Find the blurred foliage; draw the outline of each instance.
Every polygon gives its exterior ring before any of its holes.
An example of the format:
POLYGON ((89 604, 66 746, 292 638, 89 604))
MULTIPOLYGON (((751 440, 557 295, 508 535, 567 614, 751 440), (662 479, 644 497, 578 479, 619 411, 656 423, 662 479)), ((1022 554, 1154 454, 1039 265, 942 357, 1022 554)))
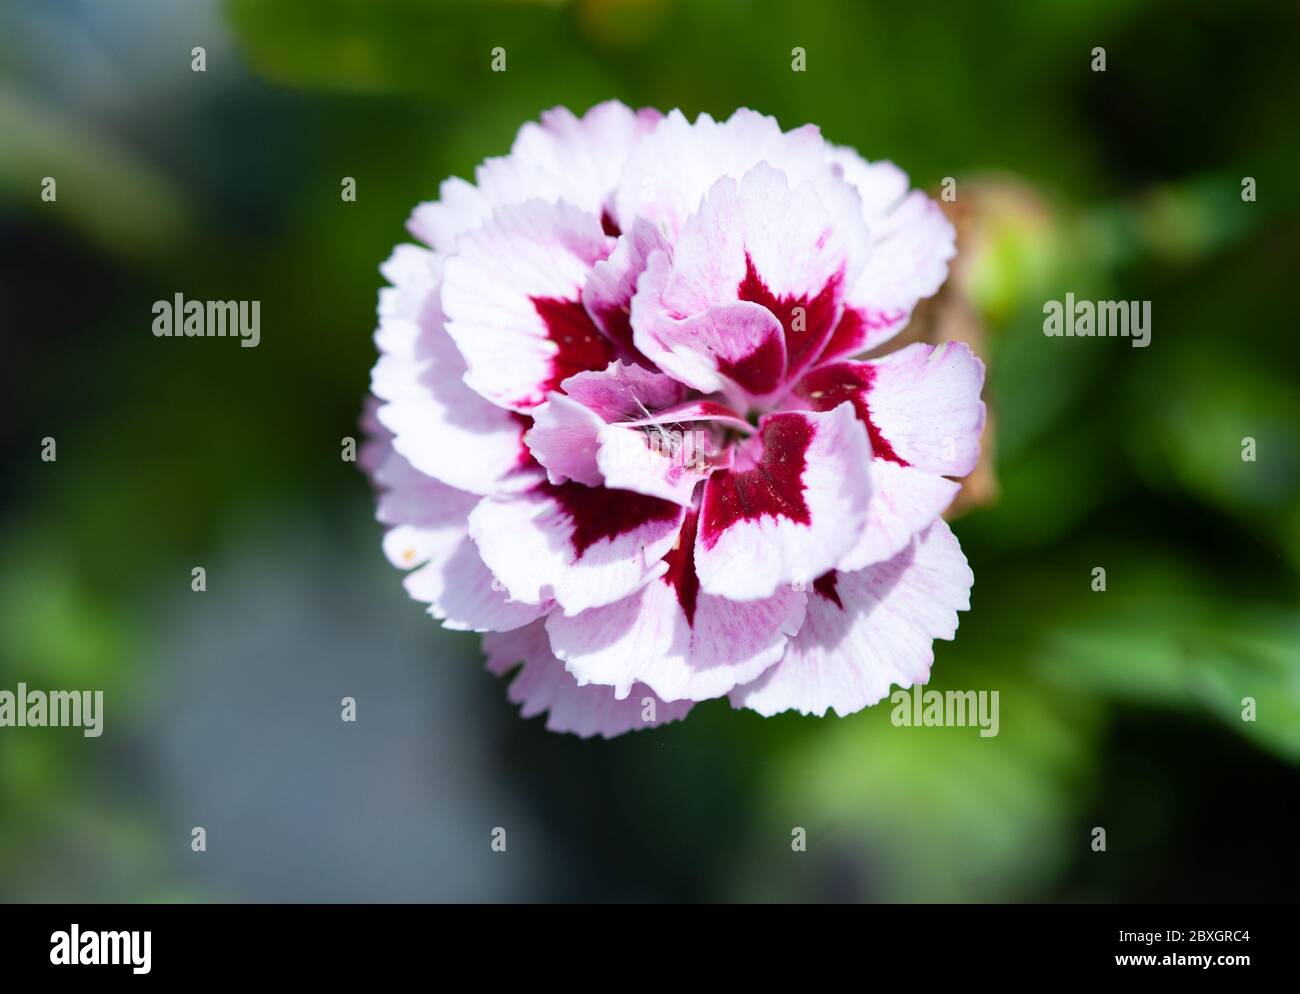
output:
POLYGON ((955 523, 977 578, 956 642, 938 644, 932 687, 1000 689, 1002 734, 983 740, 971 729, 893 728, 887 703, 848 719, 759 718, 710 702, 683 724, 606 743, 579 743, 523 721, 490 683, 485 721, 500 739, 495 776, 535 809, 554 841, 551 890, 558 897, 950 900, 1238 898, 1300 886, 1295 817, 1275 805, 1300 785, 1300 355, 1295 346, 1296 199, 1289 192, 1300 158, 1297 7, 1284 2, 1064 2, 1047 5, 588 0, 563 3, 445 0, 235 0, 217 7, 147 1, 113 4, 15 4, 0 14, 0 332, 11 417, 0 430, 7 468, 0 539, 0 681, 103 686, 131 731, 110 750, 89 750, 78 734, 0 735, 0 893, 191 899, 207 893, 163 852, 161 803, 137 761, 157 702, 144 666, 193 563, 210 561, 248 518, 317 521, 325 534, 344 533, 373 512, 364 480, 337 456, 367 385, 379 264, 400 239, 410 207, 507 145, 520 123, 559 102, 580 110, 604 98, 720 116, 749 105, 901 165, 919 186, 956 178, 959 203, 981 190, 961 286, 985 326, 1000 498, 955 523), (253 351, 155 340, 147 333, 150 302, 175 294, 262 300, 262 345, 253 351), (1044 338, 1041 306, 1070 292, 1080 298, 1152 300, 1153 344, 1044 338), (1105 869, 1087 847, 1095 824, 1115 826, 1105 869), (55 54, 75 26, 81 32, 75 71, 55 54), (209 47, 208 74, 190 73, 190 45, 209 47), (86 871, 83 890, 57 875, 61 860, 86 871), (1206 823, 1216 798, 1232 798, 1233 818, 1206 823), (58 203, 38 200, 42 176, 58 176, 58 203), (58 463, 38 461, 42 436, 58 437, 58 463), (809 852, 790 853, 791 827, 808 828, 809 852), (340 177, 357 178, 358 202, 340 202, 340 177), (792 47, 808 50, 808 72, 790 72, 792 47), (488 71, 495 46, 507 49, 507 73, 488 71), (1107 47, 1107 73, 1087 68, 1097 45, 1107 47), (1240 200, 1243 176, 1258 180, 1258 202, 1240 200), (1089 588, 1094 566, 1108 570, 1104 594, 1089 588), (1256 439, 1257 461, 1241 460, 1243 438, 1256 439), (1244 697, 1257 701, 1257 721, 1241 720, 1244 697))
POLYGON ((184 224, 183 203, 166 178, 128 149, 119 146, 106 137, 89 135, 61 116, 60 110, 0 88, 0 132, 7 136, 0 148, 0 186, 12 201, 26 203, 34 215, 44 204, 29 195, 33 177, 54 177, 63 188, 62 210, 106 251, 128 255, 153 253, 179 236, 184 224), (153 205, 147 216, 137 208, 142 202, 153 205))

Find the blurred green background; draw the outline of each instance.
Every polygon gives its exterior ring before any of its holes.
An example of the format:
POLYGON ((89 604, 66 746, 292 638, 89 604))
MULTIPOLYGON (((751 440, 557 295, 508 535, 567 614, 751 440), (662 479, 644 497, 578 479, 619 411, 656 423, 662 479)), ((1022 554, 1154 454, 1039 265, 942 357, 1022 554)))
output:
POLYGON ((0 898, 11 900, 1294 900, 1300 887, 1300 351, 1297 334, 1300 13, 1294 3, 1098 2, 931 4, 628 0, 537 3, 412 0, 7 0, 0 8, 0 374, 9 415, 0 427, 0 685, 105 690, 105 733, 0 728, 0 898), (579 111, 608 98, 723 117, 747 105, 901 165, 921 187, 957 180, 963 276, 947 290, 967 307, 988 366, 996 489, 954 523, 977 579, 955 643, 939 643, 931 687, 1000 690, 1001 734, 891 726, 888 703, 846 719, 763 718, 711 701, 682 725, 586 743, 522 720, 481 665, 476 638, 438 630, 382 559, 369 485, 339 454, 368 386, 379 272, 413 205, 509 144, 518 125, 557 103, 579 111), (153 338, 151 304, 174 295, 262 300, 261 347, 153 338), (1065 296, 1152 301, 1153 344, 1044 338, 1042 304, 1065 296), (358 723, 339 722, 342 696, 357 698, 358 723), (508 828, 508 854, 488 848, 496 825, 508 828), (494 46, 508 50, 508 72, 488 71, 494 46), (193 566, 207 568, 208 592, 190 592, 193 566), (190 852, 194 825, 207 828, 208 852, 190 852), (340 201, 341 177, 357 179, 357 202, 340 201), (792 827, 808 830, 808 852, 791 852, 792 827), (57 202, 40 200, 42 177, 57 178, 57 202), (206 47, 207 72, 191 72, 192 47, 206 47), (1093 826, 1107 829, 1107 852, 1090 850, 1093 826), (807 72, 791 72, 792 47, 807 50, 807 72), (57 462, 39 459, 44 436, 57 439, 57 462), (1093 567, 1107 569, 1106 592, 1091 590, 1093 567), (1106 48, 1106 73, 1089 69, 1096 46, 1106 48), (1257 700, 1257 721, 1242 721, 1242 698, 1257 700))

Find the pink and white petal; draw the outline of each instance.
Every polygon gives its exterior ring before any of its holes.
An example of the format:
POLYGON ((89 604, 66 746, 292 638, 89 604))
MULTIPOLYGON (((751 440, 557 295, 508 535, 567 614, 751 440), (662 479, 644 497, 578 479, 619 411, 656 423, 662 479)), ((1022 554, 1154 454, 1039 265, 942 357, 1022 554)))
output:
POLYGON ((371 394, 367 394, 363 400, 359 423, 363 437, 357 456, 357 464, 373 485, 378 471, 392 450, 392 436, 378 419, 377 413, 379 405, 378 399, 371 394))
POLYGON ((391 356, 404 362, 417 362, 421 352, 435 332, 442 332, 444 318, 440 303, 443 259, 437 254, 413 245, 403 244, 396 247, 388 259, 380 265, 380 272, 391 285, 380 288, 378 310, 379 324, 373 336, 380 356, 391 356))
POLYGON ((594 411, 605 421, 617 421, 634 419, 680 403, 688 393, 683 385, 670 377, 635 364, 627 364, 615 359, 606 369, 579 373, 564 380, 561 386, 566 395, 594 411))
POLYGON ((908 194, 910 187, 908 175, 895 164, 887 160, 868 162, 853 148, 846 146, 827 145, 827 158, 835 172, 856 189, 862 203, 863 216, 871 227, 876 227, 908 194))
MULTIPOLYGON (((405 333, 399 342, 393 342, 391 350, 409 354, 413 352, 418 340, 415 330, 440 326, 443 319, 438 293, 442 279, 442 258, 436 253, 412 244, 399 244, 378 269, 391 286, 380 289, 378 313, 381 318, 399 318, 408 323, 398 329, 405 333)), ((384 346, 383 331, 381 324, 379 345, 384 346)))
POLYGON ((827 362, 859 355, 887 342, 905 327, 910 319, 911 309, 899 307, 880 309, 861 306, 851 302, 846 302, 839 320, 818 361, 827 362))
POLYGON ((662 427, 643 430, 622 425, 607 425, 599 429, 597 463, 607 487, 660 498, 690 508, 696 486, 713 471, 715 458, 724 458, 714 447, 706 430, 681 430, 662 427))
POLYGON ((527 420, 494 406, 464 386, 458 374, 459 357, 447 341, 444 360, 426 356, 441 349, 428 348, 425 359, 415 362, 382 355, 372 374, 372 391, 388 401, 378 409, 378 419, 394 436, 393 446, 419 470, 457 489, 479 494, 524 488, 535 480, 523 441, 527 420))
POLYGON ((463 384, 464 362, 444 328, 440 298, 442 263, 434 254, 412 246, 400 246, 381 269, 394 285, 380 292, 380 325, 375 338, 381 354, 372 374, 372 392, 384 402, 376 411, 376 418, 393 437, 393 447, 418 470, 460 490, 481 494, 528 486, 536 476, 526 465, 528 453, 521 440, 525 425, 521 418, 484 400, 463 384))
POLYGON ((665 702, 654 697, 648 689, 638 686, 625 698, 619 699, 609 687, 591 684, 581 686, 552 653, 544 624, 540 620, 511 632, 486 634, 483 641, 489 671, 501 676, 519 662, 524 664, 507 689, 508 700, 521 705, 521 715, 526 718, 547 712, 547 730, 572 733, 584 738, 596 735, 608 738, 627 732, 680 720, 688 714, 693 704, 689 701, 665 702))
POLYGON ((789 641, 784 658, 750 685, 735 689, 730 696, 734 707, 748 707, 766 716, 789 710, 822 716, 829 708, 842 717, 883 700, 893 684, 904 688, 927 681, 934 658, 933 639, 953 639, 958 625, 957 611, 968 610, 973 576, 958 543, 946 524, 939 520, 892 560, 854 573, 833 573, 815 583, 801 631, 789 641))
POLYGON ((963 476, 972 471, 978 459, 980 435, 985 417, 985 407, 980 398, 984 375, 983 364, 964 343, 949 342, 935 347, 917 342, 877 360, 862 362, 843 361, 820 366, 805 377, 796 391, 816 410, 828 410, 848 400, 868 431, 875 456, 940 475, 963 476))
POLYGON ((630 319, 630 305, 636 290, 638 278, 645 269, 650 255, 656 251, 669 249, 669 244, 656 227, 638 217, 633 222, 630 230, 620 236, 612 253, 594 266, 585 286, 583 296, 588 312, 597 326, 629 356, 634 358, 639 355, 635 347, 630 319))
POLYGON ((692 400, 666 407, 649 417, 621 422, 625 427, 640 427, 654 425, 681 425, 701 422, 749 435, 754 433, 755 428, 724 404, 711 400, 692 400))
MULTIPOLYGON (((562 105, 542 113, 540 123, 528 122, 521 127, 507 158, 488 160, 475 175, 486 195, 497 205, 536 197, 550 201, 564 200, 599 217, 612 205, 614 190, 633 148, 658 125, 662 115, 655 109, 634 110, 615 100, 595 105, 579 118, 562 105)), ((617 226, 632 219, 614 214, 609 220, 617 226)))
POLYGON ((459 526, 425 527, 410 525, 398 525, 386 530, 382 540, 382 547, 385 556, 392 565, 400 569, 410 570, 428 562, 441 562, 449 560, 463 536, 464 526, 462 522, 459 526))
POLYGON ((737 432, 745 436, 754 435, 754 428, 727 406, 712 400, 694 400, 671 406, 650 417, 606 426, 600 431, 597 459, 606 486, 661 497, 687 507, 693 506, 696 485, 716 470, 732 468, 735 458, 734 448, 726 442, 726 432, 737 432))
POLYGON ((671 272, 660 286, 654 279, 646 282, 647 304, 634 310, 638 344, 640 331, 664 344, 682 318, 715 311, 738 300, 758 304, 775 317, 781 327, 786 367, 774 375, 775 383, 741 383, 759 402, 817 359, 839 320, 845 281, 853 276, 845 228, 864 228, 856 216, 836 223, 826 211, 811 183, 792 189, 785 175, 762 162, 745 174, 739 183, 725 176, 712 186, 700 209, 687 220, 673 251, 671 272))
POLYGON ((599 217, 612 203, 613 190, 633 146, 656 125, 661 115, 655 110, 634 111, 614 100, 593 106, 580 120, 562 106, 542 114, 540 123, 529 122, 520 129, 509 155, 487 159, 476 171, 477 186, 457 177, 442 183, 439 200, 420 204, 407 225, 412 233, 441 252, 451 252, 459 235, 486 222, 495 208, 536 198, 551 201, 563 199, 599 217))
POLYGON ((696 566, 704 592, 739 600, 770 598, 782 584, 809 582, 835 565, 855 545, 865 525, 873 489, 870 474, 870 450, 866 434, 847 404, 827 413, 784 412, 763 417, 757 436, 738 447, 735 468, 716 472, 705 482, 695 554, 696 566))
POLYGON ((497 210, 488 223, 458 239, 456 253, 446 261, 441 300, 448 318, 447 329, 467 363, 466 384, 495 405, 526 413, 539 404, 568 377, 585 370, 604 369, 614 357, 614 345, 594 326, 581 300, 581 289, 594 263, 606 257, 614 242, 603 233, 598 218, 569 204, 534 201, 497 210))
POLYGON ((513 630, 545 615, 554 606, 549 602, 538 605, 510 601, 504 588, 483 563, 476 546, 463 532, 462 537, 447 556, 435 558, 405 577, 404 585, 410 597, 429 605, 429 613, 442 622, 446 629, 482 632, 513 630))
POLYGON ((825 209, 810 182, 793 189, 786 175, 763 162, 748 171, 739 182, 726 176, 714 183, 698 210, 687 221, 673 249, 673 274, 663 292, 664 305, 679 313, 692 314, 737 299, 737 290, 756 268, 773 296, 816 296, 830 281, 843 274, 846 250, 840 228, 825 209))
POLYGON ((955 231, 938 204, 923 192, 918 190, 907 195, 901 203, 871 227, 872 231, 871 251, 860 275, 849 291, 849 300, 859 306, 881 309, 900 307, 910 310, 917 301, 935 293, 947 278, 948 262, 955 256, 955 231))
POLYGON ((915 343, 878 361, 860 362, 841 361, 818 367, 804 377, 796 392, 816 410, 829 410, 848 402, 867 431, 874 455, 872 468, 875 490, 867 526, 855 546, 838 564, 838 569, 852 571, 889 558, 905 547, 909 539, 948 507, 960 487, 940 474, 961 475, 972 469, 977 456, 985 409, 979 397, 983 374, 982 365, 964 344, 948 343, 938 347, 915 343))
POLYGON ((916 343, 866 364, 874 369, 874 376, 865 393, 874 424, 900 457, 917 468, 943 475, 961 477, 973 471, 979 458, 979 444, 986 412, 980 396, 984 380, 984 365, 965 343, 947 342, 937 346, 916 343))
POLYGON ((810 181, 794 188, 783 173, 762 162, 746 173, 739 184, 724 178, 714 185, 699 211, 689 219, 674 249, 674 274, 662 295, 665 305, 680 313, 690 313, 737 297, 765 306, 783 324, 789 376, 795 376, 818 356, 838 320, 844 281, 853 277, 846 228, 865 230, 857 218, 832 219, 810 181))
POLYGON ((546 469, 549 482, 557 485, 572 480, 590 486, 598 486, 604 481, 597 460, 600 431, 606 426, 602 418, 588 407, 562 394, 552 392, 547 401, 533 410, 533 427, 524 434, 524 441, 535 459, 546 469))
POLYGON ((905 327, 917 302, 934 294, 947 279, 948 263, 955 255, 955 231, 937 203, 920 191, 914 191, 889 213, 872 223, 871 245, 864 266, 847 288, 844 313, 822 357, 824 362, 878 348, 905 327))
MULTIPOLYGON (((786 174, 792 188, 811 181, 825 209, 835 218, 861 218, 861 199, 826 158, 827 145, 816 126, 808 125, 784 133, 774 118, 741 108, 723 123, 703 113, 692 124, 677 109, 667 114, 651 133, 635 145, 620 179, 614 199, 616 214, 622 219, 643 216, 673 241, 717 180, 725 175, 737 181, 761 162, 786 174)), ((853 248, 855 256, 865 254, 865 242, 853 248)))
POLYGON ((376 519, 387 525, 411 525, 423 528, 445 528, 458 526, 464 534, 468 515, 480 498, 476 495, 449 486, 418 471, 390 446, 384 453, 373 475, 374 484, 380 491, 376 519))
POLYGON ((649 417, 604 426, 599 433, 597 461, 606 486, 663 498, 686 507, 693 506, 696 486, 716 470, 732 468, 736 452, 725 440, 728 431, 748 436, 754 434, 754 428, 727 406, 711 400, 694 400, 671 406, 649 417))
POLYGON ((862 203, 864 220, 871 236, 864 267, 848 288, 845 312, 821 360, 828 361, 874 349, 906 326, 916 302, 935 293, 947 277, 947 264, 955 254, 955 232, 938 205, 921 191, 909 192, 908 176, 890 161, 867 162, 851 148, 831 146, 827 156, 837 174, 856 189, 862 203))
POLYGON ((385 555, 395 567, 410 569, 427 562, 445 562, 451 557, 457 544, 467 536, 467 517, 480 498, 448 486, 417 471, 401 456, 392 449, 390 437, 384 432, 373 437, 370 452, 374 465, 372 477, 375 486, 380 492, 376 517, 381 523, 391 526, 385 533, 382 544, 385 555))
POLYGON ((716 308, 682 320, 666 317, 662 312, 654 318, 653 331, 636 333, 638 347, 661 369, 677 380, 699 391, 724 394, 729 403, 747 410, 755 398, 769 397, 779 388, 784 378, 785 356, 780 324, 769 312, 757 305, 744 302, 716 308))
POLYGON ((761 305, 742 301, 715 307, 681 318, 664 306, 657 292, 667 274, 668 261, 665 253, 656 253, 642 278, 632 306, 633 335, 638 349, 663 371, 682 383, 706 393, 724 393, 731 404, 743 409, 762 398, 774 395, 784 383, 786 363, 784 335, 779 320, 761 305))
MULTIPOLYGON (((569 395, 551 393, 548 402, 533 410, 534 426, 524 438, 537 461, 547 468, 549 481, 556 484, 572 479, 590 486, 600 485, 604 479, 598 455, 606 419, 636 417, 669 405, 669 409, 687 410, 687 405, 677 403, 686 391, 682 384, 660 373, 615 361, 605 370, 581 373, 566 379, 562 385, 569 395)), ((689 411, 698 419, 718 416, 715 412, 731 413, 720 406, 696 403, 689 411)), ((622 455, 636 454, 625 446, 622 455)), ((634 486, 610 485, 626 489, 640 489, 634 486)), ((634 465, 633 470, 646 468, 634 465)))
POLYGON ((459 177, 451 177, 440 183, 438 200, 420 203, 414 210, 407 223, 408 231, 440 253, 446 254, 453 251, 457 238, 463 233, 479 226, 490 217, 494 204, 478 187, 459 177))
POLYGON ((682 539, 668 557, 669 571, 624 600, 571 617, 555 612, 546 621, 553 649, 580 683, 612 685, 617 696, 624 697, 637 682, 646 685, 663 700, 703 700, 713 698, 752 680, 782 657, 788 637, 798 631, 803 618, 806 595, 788 588, 767 599, 739 603, 700 592, 693 561, 696 516, 692 511, 683 527, 682 539))
POLYGON ((663 572, 662 558, 677 538, 684 510, 672 503, 630 492, 587 487, 571 482, 558 487, 544 482, 526 493, 485 497, 469 515, 469 530, 486 565, 500 580, 513 600, 537 604, 552 598, 570 615, 621 599, 663 572))
POLYGON ((890 559, 906 547, 914 535, 926 528, 947 509, 961 488, 958 482, 912 467, 877 458, 872 460, 871 469, 874 492, 868 511, 867 523, 853 548, 844 555, 836 567, 842 571, 853 571, 890 559))

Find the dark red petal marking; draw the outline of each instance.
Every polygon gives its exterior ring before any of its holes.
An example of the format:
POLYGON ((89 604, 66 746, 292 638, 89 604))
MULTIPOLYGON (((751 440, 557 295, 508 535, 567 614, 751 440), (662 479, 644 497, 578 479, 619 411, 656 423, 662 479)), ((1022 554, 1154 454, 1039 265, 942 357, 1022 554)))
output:
POLYGON ((859 351, 867 336, 863 315, 853 308, 846 308, 841 318, 824 350, 824 355, 830 357, 859 351))
MULTIPOLYGON (((633 332, 630 322, 629 306, 625 304, 621 306, 609 306, 597 308, 594 316, 608 338, 640 359, 644 360, 633 341, 633 332)), ((648 361, 643 361, 643 365, 649 365, 648 361)))
POLYGON ((735 411, 723 404, 713 401, 706 400, 695 402, 692 409, 697 413, 703 416, 738 420, 739 416, 735 411))
POLYGON ((520 426, 519 445, 519 451, 516 461, 516 468, 534 467, 541 468, 524 440, 524 436, 533 424, 532 416, 510 411, 511 418, 520 426))
POLYGON ((693 509, 687 511, 677 543, 664 558, 669 570, 660 579, 674 588, 678 602, 684 612, 689 626, 693 626, 700 585, 694 562, 694 548, 699 512, 693 509))
POLYGON ((539 492, 554 499, 563 513, 569 518, 573 527, 570 541, 577 560, 596 543, 629 533, 651 522, 674 521, 681 510, 680 506, 668 501, 628 491, 617 491, 569 482, 558 486, 545 482, 537 488, 539 492))
POLYGON ((814 580, 813 588, 816 593, 843 610, 844 608, 837 590, 837 571, 833 569, 814 580))
POLYGON ((780 342, 775 337, 767 337, 751 352, 737 361, 717 357, 717 370, 731 379, 743 389, 751 394, 761 396, 772 392, 780 386, 787 368, 780 342))
POLYGON ((748 252, 746 252, 746 273, 738 287, 739 299, 756 303, 765 307, 779 320, 783 328, 786 347, 786 366, 792 372, 800 370, 819 355, 832 332, 832 324, 841 294, 842 274, 837 274, 810 300, 805 296, 775 296, 758 273, 748 252), (795 328, 795 310, 798 306, 803 308, 803 329, 795 328))
POLYGON ((868 395, 877 369, 870 364, 845 362, 827 365, 809 372, 803 379, 798 388, 799 395, 807 399, 816 411, 830 411, 845 401, 850 401, 857 417, 867 429, 874 456, 904 466, 911 465, 896 453, 889 441, 885 439, 871 417, 868 395))
POLYGON ((607 236, 617 238, 621 234, 621 230, 608 208, 602 210, 600 221, 602 229, 607 236))
POLYGON ((581 301, 544 297, 531 297, 531 301, 546 327, 548 338, 558 346, 558 351, 551 358, 551 373, 542 386, 543 391, 557 390, 564 379, 579 372, 604 369, 614 358, 614 351, 609 342, 592 321, 581 301))
POLYGON ((846 308, 830 339, 821 353, 825 358, 830 359, 863 351, 865 344, 871 333, 889 328, 905 318, 907 314, 906 310, 898 309, 892 312, 881 312, 869 313, 852 308, 846 308))
POLYGON ((734 410, 719 402, 708 400, 690 400, 657 411, 650 418, 637 423, 655 423, 670 420, 681 422, 712 421, 725 422, 727 427, 734 427, 748 434, 752 434, 752 427, 734 410))
POLYGON ((726 528, 742 520, 755 520, 763 516, 783 517, 801 524, 810 524, 810 513, 803 497, 807 451, 813 439, 813 427, 806 418, 798 414, 773 414, 765 420, 761 433, 763 454, 756 466, 746 470, 718 470, 706 482, 703 496, 701 535, 706 549, 712 549, 726 528))

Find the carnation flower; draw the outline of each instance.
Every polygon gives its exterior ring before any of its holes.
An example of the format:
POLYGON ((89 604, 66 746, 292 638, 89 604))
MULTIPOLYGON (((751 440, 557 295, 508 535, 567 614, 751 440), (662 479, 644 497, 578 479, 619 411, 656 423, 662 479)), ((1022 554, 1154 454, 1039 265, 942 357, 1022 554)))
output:
POLYGON ((942 515, 978 457, 983 366, 964 344, 915 345, 861 361, 904 327, 916 302, 939 289, 954 251, 953 230, 939 209, 897 167, 827 143, 812 125, 784 132, 772 118, 741 109, 725 122, 628 108, 609 101, 578 118, 561 107, 522 127, 509 155, 480 164, 473 184, 453 177, 442 184, 439 199, 416 207, 408 228, 424 245, 400 245, 382 268, 377 347, 363 461, 378 489, 385 555, 406 573, 405 589, 447 628, 483 632, 488 669, 500 675, 520 666, 507 691, 526 717, 546 711, 550 729, 603 737, 684 717, 695 702, 720 697, 760 713, 849 714, 879 701, 890 689, 928 680, 935 638, 952 639, 974 578, 942 515))

